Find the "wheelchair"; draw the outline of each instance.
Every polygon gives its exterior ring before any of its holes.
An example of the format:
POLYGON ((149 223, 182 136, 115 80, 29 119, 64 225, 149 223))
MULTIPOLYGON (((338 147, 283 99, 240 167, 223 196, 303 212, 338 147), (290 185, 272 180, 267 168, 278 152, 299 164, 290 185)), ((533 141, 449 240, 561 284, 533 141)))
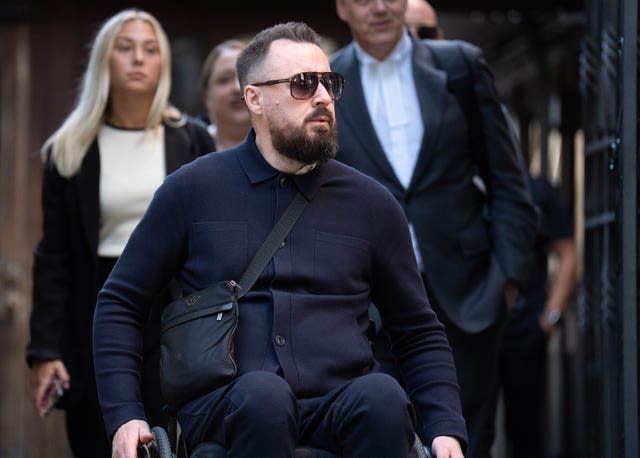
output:
MULTIPOLYGON (((138 458, 227 458, 226 450, 223 445, 213 442, 206 442, 198 445, 188 454, 184 441, 181 437, 180 427, 176 418, 170 418, 167 430, 157 426, 151 429, 153 437, 152 441, 139 447, 138 452, 138 458)), ((372 305, 369 311, 371 324, 367 334, 377 357, 380 361, 383 371, 399 379, 399 372, 390 352, 390 343, 388 335, 379 331, 382 323, 376 308, 372 305)), ((328 451, 306 446, 298 446, 295 451, 295 458, 341 458, 328 451)), ((407 458, 432 458, 430 447, 424 446, 416 433, 414 444, 407 458)))
MULTIPOLYGON (((144 444, 138 448, 138 458, 227 458, 226 451, 222 445, 214 442, 207 442, 200 444, 193 450, 191 454, 187 454, 186 446, 181 438, 180 429, 175 419, 172 419, 169 424, 168 431, 161 427, 153 427, 151 431, 153 438, 151 442, 144 444)), ((333 453, 323 450, 305 446, 298 446, 295 451, 295 458, 340 458, 333 453)), ((409 458, 433 458, 428 448, 424 446, 416 433, 414 444, 409 454, 409 458)))

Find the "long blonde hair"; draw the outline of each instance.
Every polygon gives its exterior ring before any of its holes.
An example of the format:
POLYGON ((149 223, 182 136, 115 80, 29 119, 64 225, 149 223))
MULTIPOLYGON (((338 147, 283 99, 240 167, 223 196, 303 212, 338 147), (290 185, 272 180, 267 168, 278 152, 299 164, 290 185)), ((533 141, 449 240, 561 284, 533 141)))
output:
POLYGON ((161 69, 159 83, 147 117, 145 129, 154 129, 163 121, 171 125, 180 126, 186 122, 181 113, 168 102, 171 83, 171 58, 168 38, 160 24, 150 13, 136 9, 126 9, 106 20, 98 31, 91 48, 88 65, 83 77, 76 105, 61 125, 44 143, 41 152, 45 159, 50 147, 53 161, 61 176, 70 177, 77 172, 86 154, 89 147, 96 137, 108 105, 110 84, 109 61, 115 38, 124 23, 133 19, 146 21, 153 27, 158 41, 161 59, 161 69))

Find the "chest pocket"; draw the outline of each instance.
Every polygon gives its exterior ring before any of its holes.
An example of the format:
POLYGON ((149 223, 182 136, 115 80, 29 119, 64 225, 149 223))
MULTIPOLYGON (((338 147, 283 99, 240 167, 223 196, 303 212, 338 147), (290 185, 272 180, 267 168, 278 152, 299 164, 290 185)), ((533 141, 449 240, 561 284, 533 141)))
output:
POLYGON ((336 294, 347 295, 360 293, 369 288, 368 280, 370 272, 370 249, 369 244, 366 240, 355 237, 319 231, 316 231, 314 239, 313 280, 313 292, 320 294, 336 294))
POLYGON ((221 280, 235 279, 244 272, 248 264, 248 231, 246 222, 198 222, 192 226, 192 242, 189 247, 188 266, 198 271, 204 276, 200 277, 221 280))

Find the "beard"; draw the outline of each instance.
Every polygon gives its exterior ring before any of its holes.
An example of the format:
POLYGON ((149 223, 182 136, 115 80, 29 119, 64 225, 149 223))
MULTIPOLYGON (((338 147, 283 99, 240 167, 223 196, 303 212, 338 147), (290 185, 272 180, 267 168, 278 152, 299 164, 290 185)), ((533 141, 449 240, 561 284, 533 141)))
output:
POLYGON ((284 156, 304 164, 311 164, 317 162, 322 162, 335 157, 338 148, 337 137, 337 130, 333 114, 325 107, 320 107, 315 110, 306 118, 301 126, 291 127, 284 127, 272 125, 269 127, 273 146, 278 152, 284 156), (329 125, 328 129, 314 129, 312 133, 308 133, 305 127, 307 122, 318 116, 325 116, 329 118, 329 125))

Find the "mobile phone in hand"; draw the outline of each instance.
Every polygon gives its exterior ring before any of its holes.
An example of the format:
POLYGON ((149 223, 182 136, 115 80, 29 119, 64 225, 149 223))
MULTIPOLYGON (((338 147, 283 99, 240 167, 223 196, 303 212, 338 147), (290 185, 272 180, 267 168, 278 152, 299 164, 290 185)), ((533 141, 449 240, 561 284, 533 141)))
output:
POLYGON ((42 418, 46 417, 51 411, 55 406, 64 393, 63 383, 56 375, 53 379, 47 388, 44 395, 43 400, 39 408, 39 413, 42 418))

